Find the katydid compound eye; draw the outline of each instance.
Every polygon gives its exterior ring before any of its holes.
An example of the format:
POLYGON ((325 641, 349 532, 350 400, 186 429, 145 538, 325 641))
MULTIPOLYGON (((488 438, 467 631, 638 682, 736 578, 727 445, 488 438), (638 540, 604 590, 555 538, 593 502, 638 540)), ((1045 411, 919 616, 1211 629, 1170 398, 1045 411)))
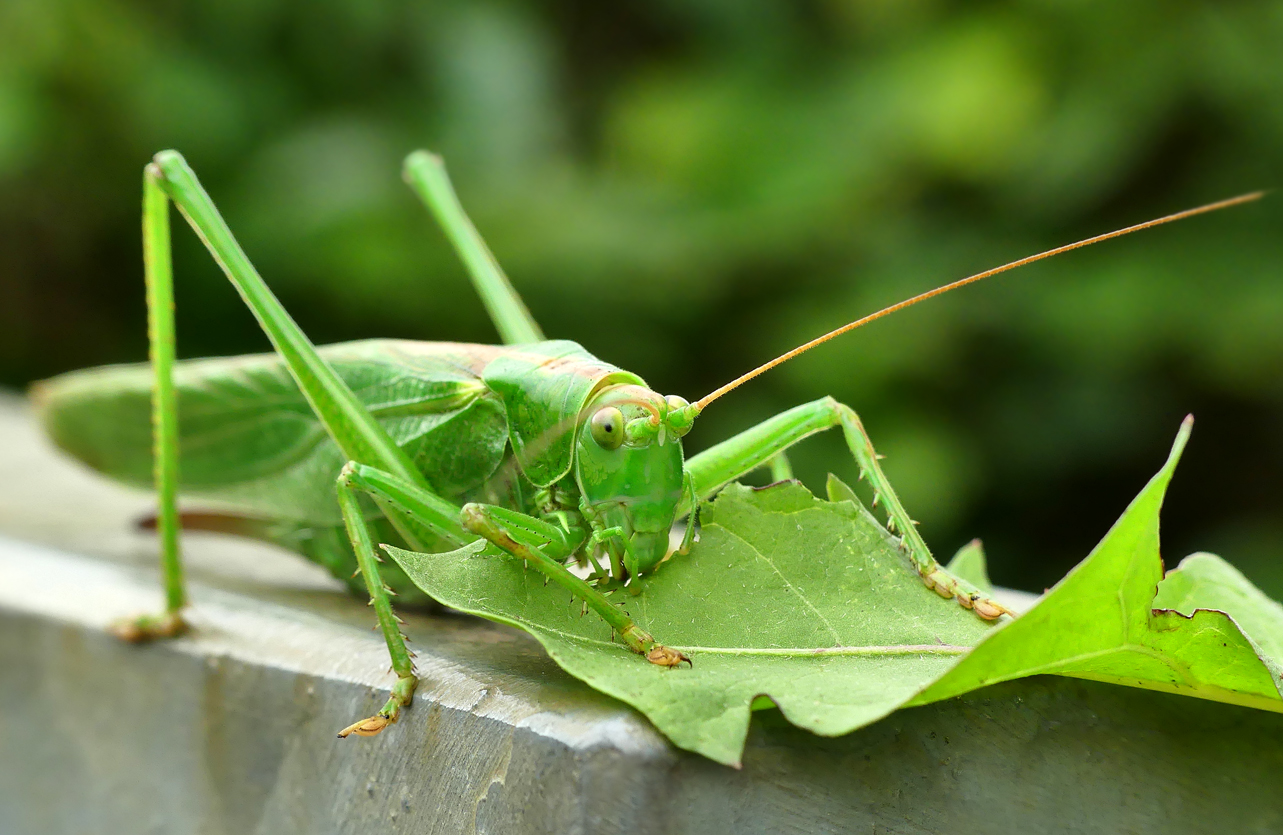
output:
POLYGON ((606 407, 597 411, 591 419, 591 435, 598 445, 605 449, 612 450, 617 448, 622 444, 625 434, 624 418, 621 411, 614 407, 606 407))

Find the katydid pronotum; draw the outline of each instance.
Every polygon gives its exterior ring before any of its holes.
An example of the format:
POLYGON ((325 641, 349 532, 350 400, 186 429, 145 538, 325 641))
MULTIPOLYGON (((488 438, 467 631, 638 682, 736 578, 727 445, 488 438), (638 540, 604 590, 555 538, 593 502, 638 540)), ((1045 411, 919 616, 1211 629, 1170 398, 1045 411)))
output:
POLYGON ((144 169, 143 231, 151 364, 76 371, 38 385, 34 393, 48 432, 61 447, 107 475, 156 488, 165 611, 119 622, 114 632, 132 641, 183 633, 187 600, 178 536, 180 527, 226 529, 286 545, 359 585, 371 601, 397 680, 383 709, 338 734, 377 735, 409 705, 418 679, 389 596, 423 594, 375 551, 376 540, 436 553, 483 539, 562 586, 610 625, 640 662, 675 667, 692 660, 643 631, 605 594, 622 586, 635 594, 670 553, 670 533, 683 517, 688 518, 678 555, 692 544, 699 505, 725 484, 761 466, 788 478, 787 449, 815 432, 838 427, 911 565, 928 588, 990 620, 1011 614, 1002 605, 937 564, 882 470, 870 439, 854 410, 828 397, 795 407, 686 460, 681 441, 707 405, 746 381, 837 335, 936 295, 1043 258, 1140 229, 1256 199, 1259 193, 1237 197, 1060 247, 937 288, 844 326, 766 363, 693 403, 652 391, 640 377, 596 358, 572 341, 547 341, 461 207, 439 158, 419 151, 407 157, 403 175, 447 233, 506 345, 502 346, 375 340, 315 348, 264 283, 180 153, 165 150, 144 169), (241 295, 276 349, 273 355, 175 362, 169 202, 177 206, 241 295), (179 515, 178 494, 219 502, 219 513, 179 515))

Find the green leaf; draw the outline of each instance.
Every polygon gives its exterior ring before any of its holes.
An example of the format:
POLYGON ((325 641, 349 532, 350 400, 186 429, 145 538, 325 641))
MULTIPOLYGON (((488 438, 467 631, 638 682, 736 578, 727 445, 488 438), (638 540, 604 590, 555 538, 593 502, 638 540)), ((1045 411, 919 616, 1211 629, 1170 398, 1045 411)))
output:
MULTIPOLYGON (((1210 555, 1194 555, 1164 579, 1158 547, 1158 515, 1168 482, 1190 433, 1186 422, 1167 462, 1088 557, 1022 617, 994 628, 924 588, 897 543, 839 480, 830 477, 830 503, 817 499, 795 481, 757 490, 731 484, 703 513, 702 538, 688 556, 667 561, 636 597, 617 590, 614 598, 640 626, 666 645, 690 654, 694 668, 660 669, 613 642, 609 628, 565 592, 482 542, 438 556, 385 547, 412 580, 433 597, 455 608, 522 628, 536 637, 564 670, 639 709, 674 743, 723 763, 738 764, 754 700, 770 699, 791 722, 822 735, 840 735, 872 722, 900 707, 948 698, 989 684, 1034 674, 1055 673, 1282 711, 1283 607, 1264 596, 1224 562, 1210 555)), ((983 551, 972 542, 949 565, 972 582, 987 581, 983 551)))
POLYGON ((961 548, 947 564, 946 569, 956 576, 971 583, 981 590, 987 592, 991 592, 993 587, 987 571, 987 563, 982 544, 979 539, 975 539, 961 548))
POLYGON ((1170 610, 1189 618, 1194 616, 1199 609, 1225 612, 1253 644, 1259 657, 1270 671, 1283 694, 1283 605, 1271 599, 1254 586, 1237 570, 1217 555, 1206 553, 1197 553, 1185 558, 1176 570, 1168 574, 1160 584, 1153 605, 1155 609, 1170 610))
POLYGON ((1192 427, 1187 419, 1167 461, 1091 554, 1023 616, 998 630, 911 703, 920 704, 957 695, 985 685, 1034 674, 1051 673, 1177 693, 1283 712, 1278 662, 1283 656, 1283 611, 1220 560, 1209 556, 1194 558, 1164 581, 1159 548, 1159 512, 1166 489, 1192 427))
POLYGON ((850 501, 822 502, 794 481, 758 491, 732 484, 704 511, 701 540, 687 556, 672 559, 645 581, 643 593, 634 597, 621 590, 613 596, 643 629, 692 657, 694 668, 666 669, 652 665, 611 640, 610 629, 566 593, 516 561, 475 545, 446 554, 430 555, 386 549, 422 589, 449 606, 521 627, 535 636, 563 668, 595 687, 636 707, 676 744, 730 765, 739 761, 755 696, 767 695, 791 722, 820 734, 839 735, 885 716, 944 672, 991 628, 969 612, 925 588, 890 535, 862 507, 850 501))

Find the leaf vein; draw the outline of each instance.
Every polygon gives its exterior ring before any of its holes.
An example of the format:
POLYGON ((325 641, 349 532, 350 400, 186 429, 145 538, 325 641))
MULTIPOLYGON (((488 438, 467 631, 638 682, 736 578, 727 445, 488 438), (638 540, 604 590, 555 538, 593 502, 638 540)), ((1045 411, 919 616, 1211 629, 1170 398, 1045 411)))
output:
POLYGON ((812 612, 829 631, 833 638, 835 645, 842 646, 841 636, 829 621, 824 616, 790 581, 776 566, 773 562, 754 546, 738 534, 723 527, 722 530, 730 536, 738 540, 762 561, 782 580, 788 590, 812 612))

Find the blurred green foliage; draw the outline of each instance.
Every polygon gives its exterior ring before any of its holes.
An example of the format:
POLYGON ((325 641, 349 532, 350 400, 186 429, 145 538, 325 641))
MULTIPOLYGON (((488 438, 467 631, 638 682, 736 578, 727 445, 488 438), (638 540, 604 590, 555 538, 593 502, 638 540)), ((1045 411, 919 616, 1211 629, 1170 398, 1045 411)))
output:
MULTIPOLYGON (((0 4, 0 382, 15 385, 73 367, 146 357, 138 227, 141 166, 155 150, 175 146, 187 155, 262 272, 317 342, 377 335, 488 342, 496 338, 453 255, 397 176, 403 154, 423 145, 444 153, 466 206, 546 330, 642 374, 658 389, 694 398, 772 355, 890 301, 1034 251, 1212 199, 1278 184, 1283 166, 1283 3, 1094 2, 946 3, 941 0, 658 0, 649 3, 288 0, 3 0, 0 4)), ((1278 598, 1283 592, 1283 203, 1275 199, 1104 245, 927 304, 816 351, 711 406, 687 446, 696 450, 778 410, 829 393, 860 410, 929 542, 946 555, 974 534, 986 538, 995 582, 1041 589, 1086 553, 1161 460, 1185 412, 1200 418, 1164 515, 1168 563, 1197 548, 1219 550, 1278 598)), ((191 234, 177 239, 179 355, 255 352, 267 344, 191 234)), ((839 438, 817 438, 797 453, 796 470, 815 487, 826 467, 851 475, 839 438)))

